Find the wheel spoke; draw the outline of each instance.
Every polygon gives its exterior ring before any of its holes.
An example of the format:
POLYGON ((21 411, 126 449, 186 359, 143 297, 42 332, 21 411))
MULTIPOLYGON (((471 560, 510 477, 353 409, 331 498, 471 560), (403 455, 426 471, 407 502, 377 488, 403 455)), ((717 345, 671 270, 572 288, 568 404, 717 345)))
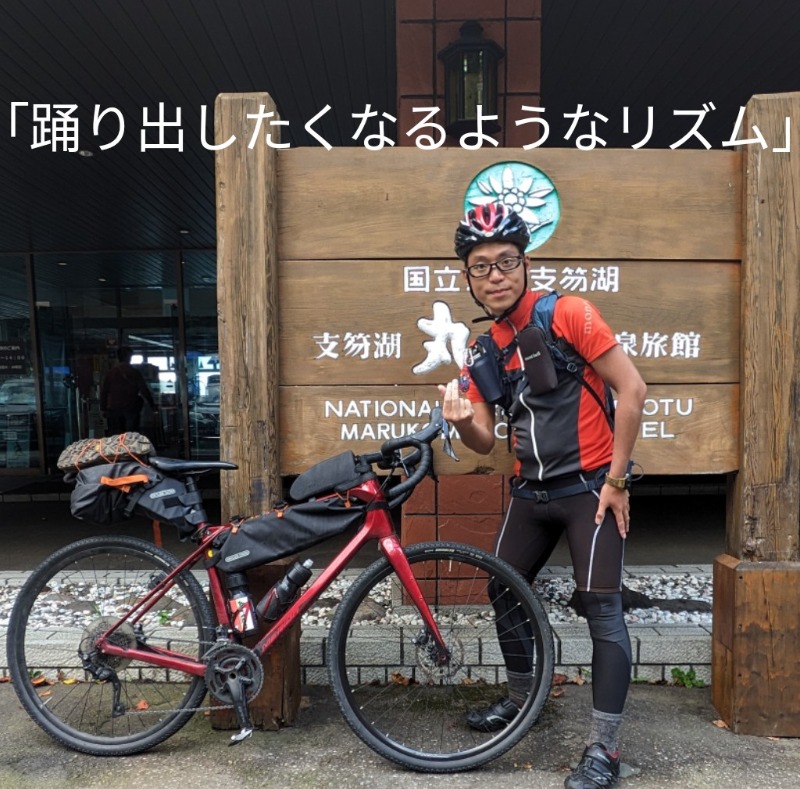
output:
POLYGON ((348 723, 368 745, 389 759, 420 771, 443 772, 472 768, 496 758, 520 740, 539 715, 549 692, 553 667, 553 644, 546 613, 526 582, 505 563, 482 551, 452 544, 419 545, 406 550, 411 567, 444 640, 444 654, 386 560, 377 561, 356 580, 341 603, 331 630, 330 674, 332 687, 348 723), (489 706, 506 693, 506 667, 533 675, 528 699, 512 723, 497 732, 479 732, 466 723, 468 711, 489 706))
MULTIPOLYGON (((85 539, 57 552, 40 566, 21 589, 11 616, 8 634, 9 666, 18 696, 33 719, 49 734, 70 747, 89 753, 108 755, 134 753, 154 746, 184 725, 206 691, 203 679, 140 662, 103 655, 96 645, 96 640, 110 629, 127 610, 179 563, 171 554, 135 537, 85 539)), ((123 623, 108 636, 111 643, 126 648, 148 645, 200 658, 213 636, 213 619, 205 592, 192 574, 184 573, 151 611, 135 623, 123 623)))

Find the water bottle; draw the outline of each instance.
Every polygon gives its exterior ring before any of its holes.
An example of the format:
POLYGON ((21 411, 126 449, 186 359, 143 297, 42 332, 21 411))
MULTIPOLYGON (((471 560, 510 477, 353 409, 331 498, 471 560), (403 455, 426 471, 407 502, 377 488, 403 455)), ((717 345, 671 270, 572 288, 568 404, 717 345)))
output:
POLYGON ((280 581, 275 584, 258 604, 256 608, 259 617, 266 622, 272 622, 277 620, 295 600, 301 587, 308 581, 311 576, 312 559, 306 559, 303 563, 295 562, 280 581))
POLYGON ((242 573, 230 573, 227 579, 227 583, 229 594, 228 604, 230 613, 231 623, 235 630, 243 635, 252 635, 258 631, 253 601, 248 589, 246 576, 242 573))

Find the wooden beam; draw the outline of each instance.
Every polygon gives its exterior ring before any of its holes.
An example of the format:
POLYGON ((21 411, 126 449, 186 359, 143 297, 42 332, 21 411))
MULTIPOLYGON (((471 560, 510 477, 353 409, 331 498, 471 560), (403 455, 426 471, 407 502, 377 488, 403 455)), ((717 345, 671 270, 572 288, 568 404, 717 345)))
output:
MULTIPOLYGON (((220 457, 237 463, 239 471, 221 474, 221 507, 224 520, 237 514, 248 515, 268 510, 282 497, 279 445, 278 334, 276 196, 275 149, 265 144, 262 132, 255 147, 248 148, 259 115, 277 112, 272 98, 266 93, 220 94, 215 103, 215 138, 218 145, 235 136, 236 142, 217 151, 216 160, 219 357, 221 368, 220 409, 220 457)), ((300 705, 299 621, 262 660, 265 672, 265 688, 248 706, 254 726, 271 729, 294 722, 300 705)), ((289 560, 251 570, 247 573, 250 590, 256 601, 283 575, 289 560)), ((220 710, 212 720, 218 728, 235 725, 231 716, 220 710)), ((264 627, 247 643, 251 646, 264 633, 264 627)), ((280 127, 271 129, 274 141, 280 127)))
MULTIPOLYGON (((744 161, 744 196, 743 205, 744 243, 741 278, 741 305, 740 470, 733 487, 732 517, 728 524, 728 554, 756 561, 800 561, 800 363, 796 347, 800 333, 800 240, 798 236, 798 207, 800 203, 800 140, 790 152, 777 152, 754 143, 747 146, 744 161)), ((753 136, 751 128, 756 125, 768 141, 785 140, 785 119, 800 117, 800 93, 754 96, 748 104, 743 127, 744 136, 753 136)))
POLYGON ((800 240, 798 236, 798 206, 800 202, 800 152, 785 138, 790 119, 800 117, 800 93, 754 96, 747 105, 741 136, 756 137, 756 128, 773 147, 790 147, 786 152, 755 144, 748 144, 744 158, 742 293, 739 472, 732 478, 728 505, 727 554, 717 558, 714 565, 712 664, 712 700, 723 719, 736 733, 800 737, 800 630, 797 613, 800 606, 800 425, 800 366, 796 349, 800 326, 800 240))
POLYGON ((267 93, 221 94, 215 104, 215 137, 219 144, 236 135, 236 142, 216 152, 218 273, 217 294, 221 375, 220 410, 220 457, 238 463, 239 471, 221 476, 221 502, 223 517, 269 510, 281 494, 279 467, 277 256, 275 150, 263 141, 248 149, 256 121, 246 116, 258 114, 260 108, 277 114, 275 104, 267 93))

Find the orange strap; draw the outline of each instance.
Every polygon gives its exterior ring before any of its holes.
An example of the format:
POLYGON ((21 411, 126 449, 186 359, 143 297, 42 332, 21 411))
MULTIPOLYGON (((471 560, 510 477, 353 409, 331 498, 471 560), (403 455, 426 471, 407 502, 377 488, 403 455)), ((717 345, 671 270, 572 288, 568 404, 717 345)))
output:
POLYGON ((125 493, 129 493, 133 485, 140 483, 145 483, 149 482, 149 477, 143 474, 134 474, 122 477, 114 478, 103 476, 100 479, 100 483, 107 486, 121 488, 125 493))
POLYGON ((75 461, 75 467, 79 470, 81 469, 80 462, 84 454, 93 448, 106 463, 111 464, 118 462, 121 455, 127 455, 143 466, 149 465, 129 449, 126 443, 127 433, 119 434, 119 440, 117 450, 113 457, 108 457, 103 454, 101 440, 93 440, 87 439, 78 456, 75 461))

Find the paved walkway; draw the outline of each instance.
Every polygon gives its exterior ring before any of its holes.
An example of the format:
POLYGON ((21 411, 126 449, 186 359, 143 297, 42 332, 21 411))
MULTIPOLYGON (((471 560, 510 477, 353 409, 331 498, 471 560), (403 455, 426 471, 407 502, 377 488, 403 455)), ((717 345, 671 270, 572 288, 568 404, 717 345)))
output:
MULTIPOLYGON (((582 750, 591 703, 591 688, 567 685, 549 702, 540 722, 518 746, 492 763, 473 772, 445 776, 414 773, 391 764, 369 750, 346 726, 327 688, 304 688, 302 709, 295 726, 274 732, 256 732, 248 742, 228 748, 229 732, 213 731, 208 720, 197 714, 182 731, 148 753, 130 757, 101 759, 72 752, 54 743, 19 708, 12 687, 0 683, 0 786, 9 789, 128 789, 132 786, 165 789, 216 786, 244 789, 318 789, 322 787, 385 789, 463 789, 486 786, 495 789, 558 789, 582 750)), ((762 738, 738 735, 715 725, 716 714, 710 704, 708 690, 634 684, 631 688, 621 739, 622 758, 636 773, 620 781, 622 789, 795 789, 800 783, 800 739, 762 738)))

